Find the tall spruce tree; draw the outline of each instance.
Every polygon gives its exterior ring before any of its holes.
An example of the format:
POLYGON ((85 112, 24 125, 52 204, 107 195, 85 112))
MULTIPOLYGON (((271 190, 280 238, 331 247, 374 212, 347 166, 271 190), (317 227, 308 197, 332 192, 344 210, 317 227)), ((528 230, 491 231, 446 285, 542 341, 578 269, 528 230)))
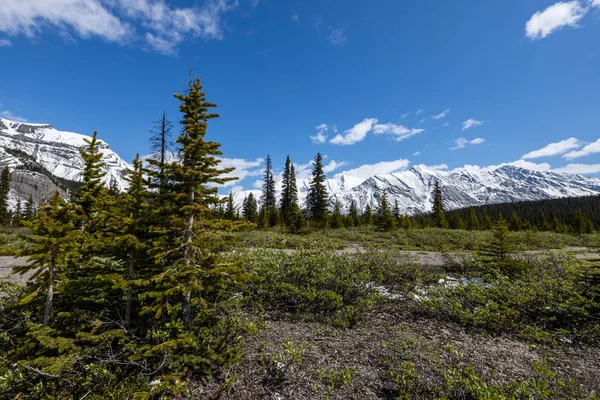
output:
POLYGON ((165 181, 170 187, 169 191, 170 215, 164 234, 173 238, 171 242, 156 241, 154 251, 157 262, 167 267, 156 276, 156 281, 162 286, 154 292, 155 302, 147 309, 159 316, 166 312, 172 312, 178 310, 170 305, 174 301, 178 301, 180 305, 181 318, 186 329, 190 330, 194 317, 194 307, 205 310, 206 304, 203 298, 204 280, 215 273, 215 263, 216 255, 210 247, 214 240, 214 234, 210 228, 216 229, 220 224, 214 221, 210 227, 201 219, 212 211, 209 207, 222 204, 215 186, 238 178, 225 176, 235 168, 219 168, 220 143, 205 140, 209 120, 220 116, 209 111, 217 105, 207 101, 199 78, 190 82, 188 92, 174 95, 181 103, 179 107, 183 115, 181 121, 183 129, 177 140, 180 149, 179 160, 167 163, 164 168, 165 181))
POLYGON ((25 239, 32 244, 26 248, 17 252, 17 256, 28 256, 28 263, 24 266, 14 268, 17 273, 26 273, 35 270, 33 285, 40 290, 33 291, 33 295, 24 300, 24 304, 31 302, 38 293, 45 293, 44 309, 42 320, 43 326, 49 326, 53 310, 54 298, 56 285, 64 281, 68 270, 70 260, 77 257, 81 232, 76 225, 76 220, 71 206, 60 197, 60 193, 56 191, 50 200, 42 206, 41 210, 33 221, 26 221, 25 226, 31 229, 33 235, 25 239))
POLYGON ((289 155, 286 158, 284 170, 282 178, 282 187, 280 203, 280 215, 282 220, 284 224, 287 224, 289 215, 290 215, 292 209, 292 205, 295 199, 297 202, 297 190, 294 194, 294 189, 292 186, 292 164, 289 155))
POLYGON ((99 149, 99 143, 97 137, 97 132, 94 132, 91 140, 85 139, 87 146, 78 150, 84 162, 83 183, 77 203, 81 208, 83 216, 81 224, 82 231, 87 231, 92 234, 98 230, 96 224, 100 219, 100 212, 105 204, 107 191, 101 179, 107 174, 104 170, 105 164, 102 160, 103 156, 99 149))
POLYGON ((260 211, 262 222, 265 227, 270 226, 275 226, 277 222, 277 203, 275 189, 275 182, 272 161, 268 153, 265 163, 265 172, 263 178, 263 192, 261 200, 262 202, 261 213, 260 211))
POLYGON ((323 156, 318 152, 313 161, 312 177, 307 197, 307 206, 311 219, 324 226, 326 225, 328 217, 328 196, 326 186, 325 187, 326 177, 323 168, 323 156))
POLYGON ((10 214, 8 206, 8 197, 10 189, 10 183, 11 179, 10 172, 8 166, 5 166, 2 171, 0 178, 0 224, 4 225, 8 225, 10 222, 10 214))
POLYGON ((237 208, 235 205, 233 197, 233 194, 230 190, 227 200, 225 214, 225 219, 231 220, 232 221, 236 219, 236 214, 237 208))
MULTIPOLYGON (((139 285, 140 274, 143 264, 148 262, 146 253, 148 245, 148 211, 150 206, 148 200, 151 196, 146 185, 145 170, 137 153, 133 163, 133 169, 128 171, 127 180, 129 184, 128 190, 123 194, 120 204, 120 213, 117 214, 119 231, 116 237, 117 246, 120 250, 121 257, 127 266, 125 273, 122 277, 126 294, 125 319, 124 324, 126 328, 131 327, 134 298, 134 288, 139 285)), ((112 280, 117 281, 117 276, 112 280)))
POLYGON ((436 180, 434 185, 433 194, 433 205, 432 209, 433 217, 433 226, 438 228, 447 229, 448 225, 445 214, 444 203, 443 195, 441 186, 438 180, 436 180))
POLYGON ((257 202, 253 194, 254 193, 249 193, 249 195, 245 198, 244 202, 243 209, 244 218, 249 222, 256 223, 258 218, 258 211, 257 202))

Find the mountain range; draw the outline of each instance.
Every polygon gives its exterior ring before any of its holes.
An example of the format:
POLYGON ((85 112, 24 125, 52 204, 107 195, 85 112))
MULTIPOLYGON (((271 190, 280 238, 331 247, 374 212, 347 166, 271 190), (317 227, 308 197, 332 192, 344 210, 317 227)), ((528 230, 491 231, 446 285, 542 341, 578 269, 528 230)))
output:
MULTIPOLYGON (((443 190, 446 208, 451 209, 487 204, 600 194, 600 179, 591 177, 546 171, 537 171, 515 166, 506 165, 501 167, 479 168, 459 168, 448 172, 423 166, 416 166, 401 172, 364 178, 342 175, 326 181, 331 204, 338 200, 346 210, 353 199, 361 211, 369 204, 375 208, 383 191, 387 192, 388 199, 393 206, 396 201, 403 215, 430 211, 433 186, 438 180, 443 190)), ((10 203, 13 207, 17 199, 26 200, 31 194, 37 204, 43 202, 58 188, 65 197, 81 183, 84 164, 78 150, 86 145, 86 135, 58 130, 51 125, 20 122, 0 118, 0 166, 8 165, 11 171, 11 182, 10 203)), ((100 141, 100 150, 104 155, 105 169, 104 183, 122 190, 127 187, 125 176, 131 166, 110 148, 107 143, 100 141)), ((245 196, 252 192, 258 199, 262 193, 258 190, 244 190, 234 193, 234 201, 240 206, 245 196)), ((304 204, 310 181, 298 181, 300 204, 304 204)), ((282 182, 276 182, 276 186, 279 190, 282 182)))

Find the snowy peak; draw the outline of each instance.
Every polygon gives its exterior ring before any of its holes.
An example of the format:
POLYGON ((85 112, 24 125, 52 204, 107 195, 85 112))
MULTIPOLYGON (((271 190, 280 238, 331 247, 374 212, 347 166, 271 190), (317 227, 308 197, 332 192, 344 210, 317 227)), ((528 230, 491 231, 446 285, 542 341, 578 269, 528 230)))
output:
MULTIPOLYGON (((78 150, 87 146, 86 140, 91 140, 91 137, 77 133, 59 130, 51 125, 20 122, 0 118, 0 166, 8 165, 11 170, 12 180, 11 188, 13 193, 11 195, 13 202, 18 198, 25 199, 31 194, 35 197, 38 204, 46 199, 58 188, 65 191, 81 182, 84 163, 78 150), (35 188, 41 185, 44 189, 37 193, 35 188), (39 184, 35 182, 45 182, 39 184)), ((112 185, 122 190, 128 186, 125 178, 128 169, 132 167, 114 152, 110 148, 106 142, 99 140, 99 149, 103 156, 106 174, 103 180, 107 186, 112 185)))
MULTIPOLYGON (((432 193, 436 180, 440 183, 444 196, 446 208, 450 210, 459 208, 489 204, 566 197, 571 197, 600 194, 600 179, 547 171, 537 171, 514 166, 506 166, 476 169, 461 168, 448 171, 442 171, 420 165, 404 171, 389 174, 372 176, 367 179, 340 175, 326 181, 331 208, 335 201, 340 201, 347 212, 352 201, 355 201, 359 209, 364 210, 368 204, 375 210, 384 190, 392 206, 397 202, 401 213, 411 215, 430 211, 432 206, 432 193)), ((299 202, 304 207, 310 180, 299 181, 299 202)), ((262 193, 258 190, 237 192, 234 201, 240 205, 245 196, 251 192, 259 200, 262 193)), ((280 190, 279 181, 275 187, 280 190)))

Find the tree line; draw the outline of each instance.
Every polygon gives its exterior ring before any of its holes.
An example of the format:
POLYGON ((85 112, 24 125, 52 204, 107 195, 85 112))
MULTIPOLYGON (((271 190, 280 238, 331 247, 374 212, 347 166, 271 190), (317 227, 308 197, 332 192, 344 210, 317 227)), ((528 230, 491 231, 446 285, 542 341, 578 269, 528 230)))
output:
POLYGON ((374 210, 368 203, 360 213, 355 200, 352 200, 346 210, 339 200, 328 196, 326 183, 327 179, 323 171, 323 156, 319 153, 314 157, 311 177, 306 202, 303 206, 299 205, 295 170, 288 154, 284 168, 281 195, 278 203, 276 196, 274 173, 271 158, 267 155, 263 180, 262 197, 258 199, 251 193, 244 198, 241 207, 237 207, 231 192, 226 203, 212 210, 217 216, 231 220, 246 220, 256 224, 258 229, 264 229, 280 226, 291 232, 297 233, 307 228, 350 228, 360 226, 371 226, 383 231, 397 228, 410 229, 419 229, 433 227, 448 229, 475 230, 491 230, 500 219, 506 220, 510 231, 526 230, 581 234, 595 232, 600 225, 600 196, 590 196, 497 204, 464 208, 450 211, 446 211, 443 188, 439 181, 433 182, 431 199, 432 203, 430 212, 413 215, 402 214, 397 198, 390 202, 386 191, 382 190, 377 195, 377 203, 374 210))

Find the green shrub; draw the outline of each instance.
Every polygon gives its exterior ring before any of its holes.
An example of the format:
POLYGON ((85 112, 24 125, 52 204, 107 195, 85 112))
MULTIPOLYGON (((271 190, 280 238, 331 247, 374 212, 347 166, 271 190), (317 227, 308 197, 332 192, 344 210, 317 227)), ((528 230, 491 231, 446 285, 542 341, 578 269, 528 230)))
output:
POLYGON ((582 284, 575 278, 583 266, 581 262, 563 254, 549 253, 542 255, 527 255, 518 261, 528 266, 526 271, 519 276, 509 277, 502 275, 494 276, 486 275, 485 280, 471 280, 464 284, 452 286, 438 285, 430 288, 422 303, 426 310, 436 316, 455 320, 464 325, 482 329, 492 332, 521 332, 530 338, 538 338, 542 341, 550 342, 554 340, 540 332, 550 332, 559 336, 567 336, 588 341, 597 341, 598 323, 593 317, 592 311, 596 305, 594 298, 586 297, 582 290, 582 284))

